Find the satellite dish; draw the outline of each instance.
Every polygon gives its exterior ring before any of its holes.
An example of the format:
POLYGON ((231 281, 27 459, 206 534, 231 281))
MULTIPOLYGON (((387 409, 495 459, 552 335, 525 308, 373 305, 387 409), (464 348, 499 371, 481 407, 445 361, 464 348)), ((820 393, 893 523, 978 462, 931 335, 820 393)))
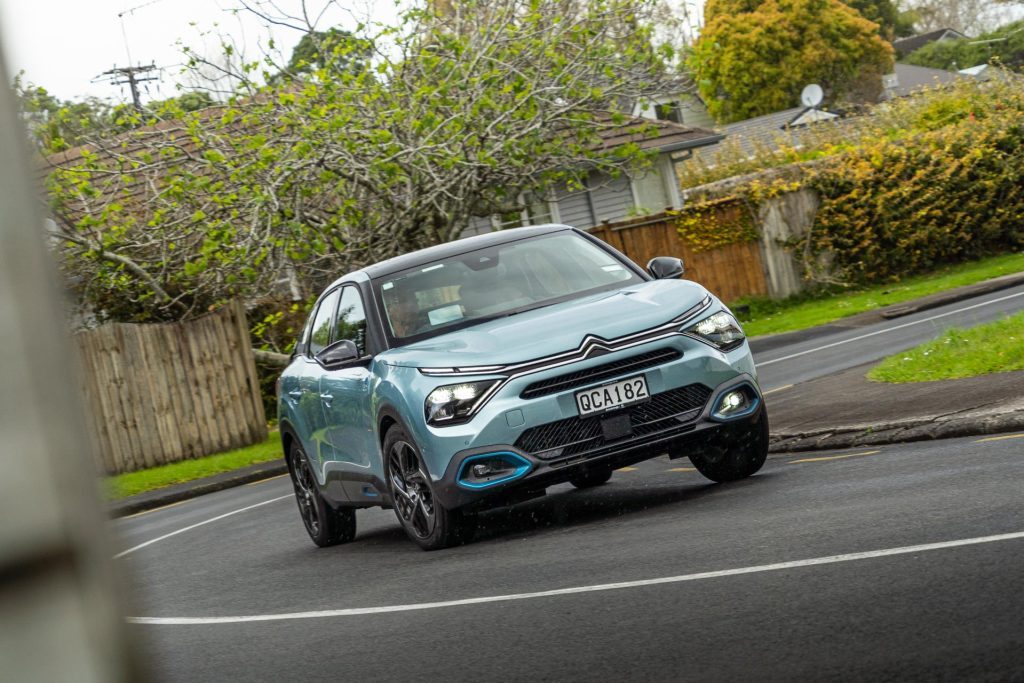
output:
POLYGON ((803 105, 809 108, 816 108, 823 100, 823 96, 824 94, 822 88, 816 84, 808 84, 802 91, 800 99, 803 105))

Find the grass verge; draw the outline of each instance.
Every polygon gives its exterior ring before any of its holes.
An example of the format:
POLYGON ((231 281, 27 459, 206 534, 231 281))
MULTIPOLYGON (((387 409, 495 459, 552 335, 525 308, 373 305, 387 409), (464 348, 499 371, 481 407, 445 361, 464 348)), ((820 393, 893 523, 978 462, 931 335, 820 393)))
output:
POLYGON ((244 467, 252 464, 274 460, 282 457, 280 439, 277 431, 272 431, 264 442, 231 451, 109 477, 106 481, 109 499, 114 500, 179 483, 185 482, 244 467))
POLYGON ((1006 318, 968 329, 952 328, 940 337, 910 350, 888 357, 870 371, 867 376, 870 380, 894 383, 916 382, 962 378, 1024 369, 1024 312, 1006 318))
POLYGON ((849 316, 1001 276, 1024 271, 1024 253, 1004 255, 944 268, 927 275, 911 277, 894 284, 879 285, 856 290, 821 292, 811 295, 800 295, 777 301, 764 298, 749 298, 730 304, 733 311, 743 305, 749 306, 749 313, 740 316, 746 332, 750 337, 798 330, 828 323, 849 316))

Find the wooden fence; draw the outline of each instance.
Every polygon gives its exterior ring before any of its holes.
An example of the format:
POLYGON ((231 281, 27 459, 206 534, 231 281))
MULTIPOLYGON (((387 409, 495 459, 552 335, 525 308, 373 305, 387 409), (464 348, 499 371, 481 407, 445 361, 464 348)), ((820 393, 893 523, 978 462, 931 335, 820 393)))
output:
POLYGON ((654 256, 674 256, 684 259, 685 278, 699 282, 726 302, 750 295, 767 295, 769 291, 760 243, 755 241, 728 245, 710 250, 696 252, 681 239, 673 218, 665 213, 634 220, 602 225, 591 229, 590 232, 625 254, 642 267, 654 256))
POLYGON ((121 473, 197 457, 262 441, 267 438, 267 428, 243 305, 235 302, 212 314, 184 323, 154 324, 111 324, 76 334, 75 339, 81 358, 83 389, 90 412, 91 432, 107 473, 121 473))

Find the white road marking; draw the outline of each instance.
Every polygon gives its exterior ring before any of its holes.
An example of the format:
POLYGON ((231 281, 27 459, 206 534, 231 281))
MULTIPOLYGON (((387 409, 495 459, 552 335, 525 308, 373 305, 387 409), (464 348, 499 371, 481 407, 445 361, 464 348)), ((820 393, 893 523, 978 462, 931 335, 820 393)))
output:
POLYGON ((120 558, 153 544, 166 539, 214 522, 243 512, 288 498, 292 498, 294 494, 289 494, 258 503, 217 516, 174 531, 132 547, 119 553, 114 555, 114 559, 120 558))
POLYGON ((708 579, 792 569, 960 547, 981 544, 1024 539, 1024 531, 1011 533, 829 556, 754 566, 658 578, 566 588, 533 592, 400 605, 241 616, 207 617, 128 617, 128 623, 150 625, 195 625, 226 624, 318 618, 355 616, 423 610, 550 597, 678 583, 708 579))
POLYGON ((788 355, 783 357, 762 362, 755 364, 758 368, 799 357, 816 352, 861 340, 871 337, 931 321, 966 311, 1018 297, 1024 296, 1024 291, 1005 296, 926 318, 865 334, 859 336, 788 355))

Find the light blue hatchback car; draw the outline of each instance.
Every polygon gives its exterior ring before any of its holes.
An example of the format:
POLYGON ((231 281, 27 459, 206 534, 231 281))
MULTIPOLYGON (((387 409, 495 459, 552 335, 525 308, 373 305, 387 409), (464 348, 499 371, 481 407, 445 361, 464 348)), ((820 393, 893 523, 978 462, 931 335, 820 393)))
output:
POLYGON ((739 323, 722 303, 699 284, 680 279, 684 269, 679 258, 653 258, 646 272, 603 242, 568 226, 551 225, 496 232, 418 251, 347 274, 328 287, 317 302, 278 385, 280 432, 303 523, 319 547, 350 541, 356 534, 356 509, 372 506, 392 507, 409 537, 426 550, 466 541, 475 529, 474 512, 539 496, 551 485, 567 482, 581 488, 604 484, 616 468, 663 454, 688 458, 704 476, 719 483, 749 476, 762 467, 767 453, 768 421, 750 352, 739 323))

